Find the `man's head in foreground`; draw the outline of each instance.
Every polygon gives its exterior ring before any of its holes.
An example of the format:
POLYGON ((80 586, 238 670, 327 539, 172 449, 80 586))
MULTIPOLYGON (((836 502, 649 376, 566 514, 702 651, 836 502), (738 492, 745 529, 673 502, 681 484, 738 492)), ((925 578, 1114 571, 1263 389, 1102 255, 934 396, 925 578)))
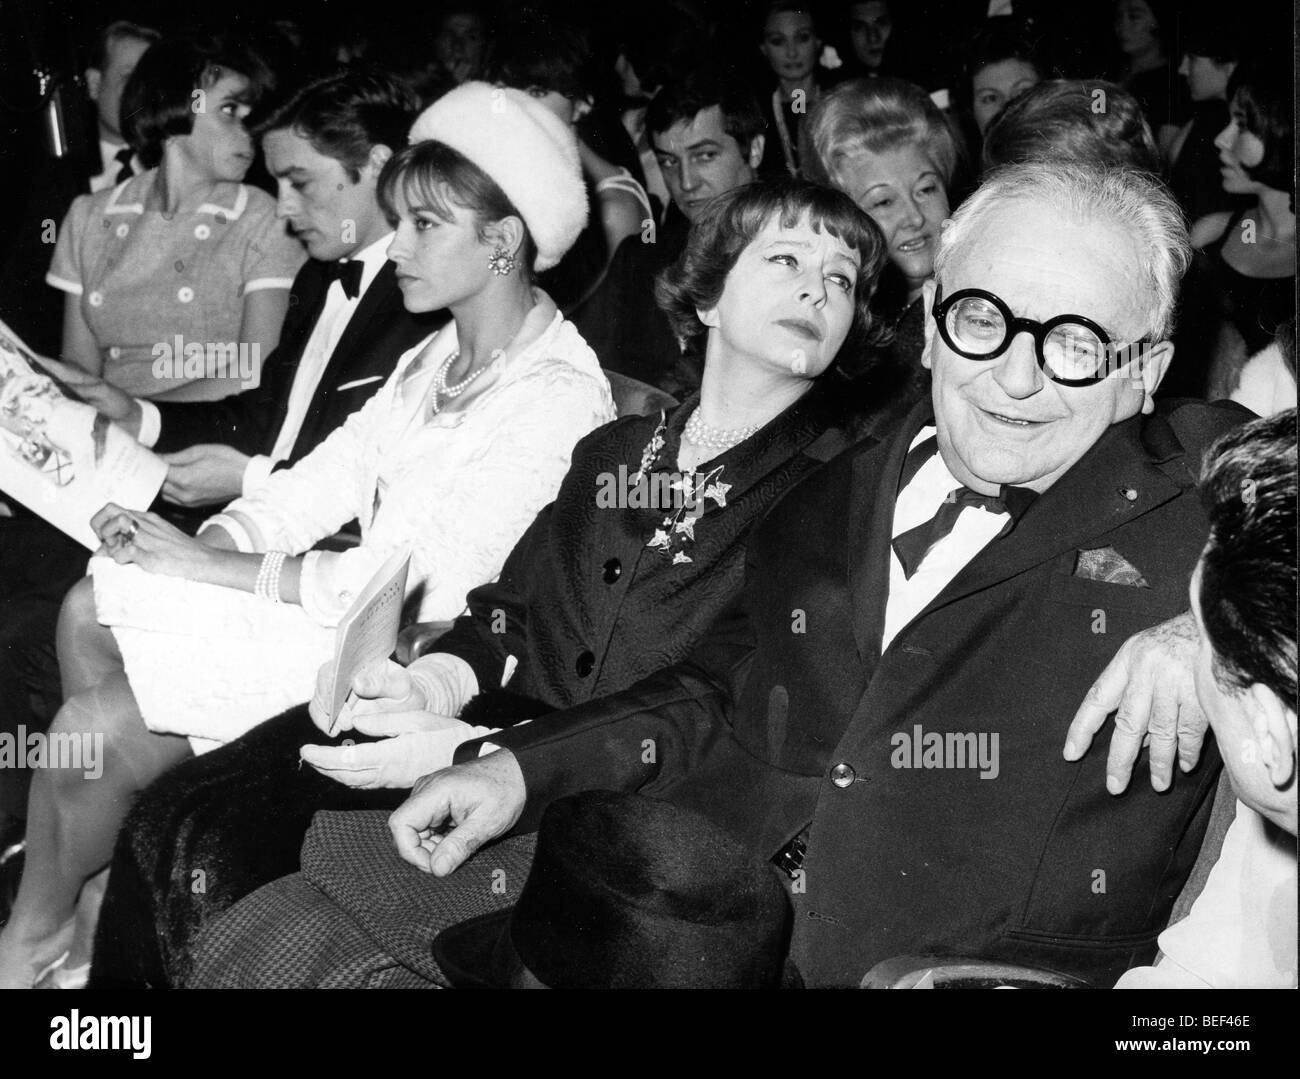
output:
POLYGON ((1297 593, 1296 534, 1297 471, 1296 411, 1292 409, 1245 425, 1222 437, 1207 454, 1202 472, 1202 492, 1210 517, 1210 536, 1191 582, 1191 599, 1201 640, 1194 671, 1198 698, 1212 726, 1238 798, 1292 834, 1297 832, 1297 672, 1296 615, 1297 593))
POLYGON ((1110 426, 1154 408, 1152 399, 1174 352, 1168 340, 1179 282, 1191 256, 1186 231, 1178 207, 1157 180, 1136 171, 1034 163, 997 170, 958 210, 944 228, 925 302, 930 310, 923 364, 933 372, 933 399, 941 454, 956 478, 973 490, 993 495, 1003 483, 1045 491, 1074 465, 1110 426))

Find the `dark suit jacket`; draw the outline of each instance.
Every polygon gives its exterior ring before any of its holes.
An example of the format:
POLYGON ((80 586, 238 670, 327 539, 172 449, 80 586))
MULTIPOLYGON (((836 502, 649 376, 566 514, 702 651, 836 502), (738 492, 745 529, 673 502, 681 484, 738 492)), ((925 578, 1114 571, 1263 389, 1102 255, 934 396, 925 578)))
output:
MULTIPOLYGON (((1105 792, 1105 738, 1077 765, 1060 756, 1066 728, 1089 686, 1126 637, 1186 610, 1188 580, 1208 530, 1193 484, 1201 453, 1211 439, 1246 416, 1234 406, 1185 405, 1167 416, 1135 417, 1109 429, 1078 463, 1031 506, 1013 532, 987 546, 881 654, 893 506, 906 447, 930 414, 927 402, 888 439, 852 448, 789 492, 752 534, 745 589, 686 661, 625 691, 490 737, 517 754, 529 790, 524 829, 554 797, 585 788, 639 789, 702 811, 769 856, 810 824, 804 878, 795 889, 793 955, 809 985, 855 985, 871 966, 894 955, 931 953, 990 956, 1055 968, 1103 985, 1154 953, 1155 939, 1196 856, 1219 770, 1217 752, 1210 747, 1199 769, 1157 796, 1141 765, 1121 798, 1105 792), (996 778, 971 767, 903 768, 897 738, 969 733, 999 736, 996 778), (1080 550, 1111 547, 1141 571, 1146 588, 1088 579, 1077 571, 1080 550)), ((479 743, 467 743, 457 759, 475 756, 479 743)))
MULTIPOLYGON (((260 386, 218 401, 186 403, 156 402, 162 416, 161 433, 154 449, 158 452, 170 452, 200 443, 224 443, 251 455, 271 452, 288 409, 290 391, 304 349, 317 322, 330 282, 322 262, 308 259, 295 278, 279 344, 265 360, 260 386)), ((445 312, 414 316, 404 308, 393 264, 387 261, 358 303, 321 376, 289 458, 283 464, 289 466, 309 453, 373 395, 392 372, 400 355, 445 321, 445 312), (348 389, 339 388, 359 381, 364 383, 348 389)))

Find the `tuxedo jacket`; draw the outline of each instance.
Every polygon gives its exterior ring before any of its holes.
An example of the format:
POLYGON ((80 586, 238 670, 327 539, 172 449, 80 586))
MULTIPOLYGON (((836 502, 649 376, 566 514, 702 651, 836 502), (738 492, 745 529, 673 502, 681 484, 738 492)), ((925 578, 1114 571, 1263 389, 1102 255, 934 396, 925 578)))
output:
MULTIPOLYGON (((224 443, 250 455, 271 453, 287 411, 291 388, 305 348, 323 308, 330 283, 326 263, 308 259, 295 278, 279 344, 265 360, 259 386, 216 402, 171 403, 155 402, 161 413, 161 433, 154 448, 158 452, 170 452, 200 443, 224 443)), ((386 262, 360 300, 325 367, 289 456, 281 465, 290 466, 309 453, 375 393, 392 372, 399 357, 447 319, 444 312, 415 316, 405 309, 391 262, 386 262)))
MULTIPOLYGON (((793 488, 757 527, 749 543, 745 586, 688 659, 618 694, 491 735, 491 741, 515 751, 529 789, 523 829, 557 796, 590 788, 635 789, 702 811, 768 857, 803 833, 807 855, 791 886, 796 915, 791 953, 809 985, 854 987, 873 964, 909 954, 976 955, 1049 967, 1104 985, 1154 954, 1155 940, 1196 857, 1220 769, 1217 751, 1208 745, 1199 768, 1161 795, 1151 790, 1144 756, 1123 796, 1105 791, 1106 730, 1079 764, 1062 759, 1066 729, 1092 682, 1128 637, 1188 609, 1188 581, 1209 528, 1194 487, 1202 452, 1212 439, 1248 415, 1235 407, 1192 404, 1114 425, 1068 472, 1032 504, 1011 533, 988 544, 882 652, 894 503, 907 447, 932 414, 925 401, 885 440, 860 443, 793 488), (1141 574, 1098 572, 1118 565, 1141 574)), ((477 755, 478 742, 460 748, 458 760, 477 755)))

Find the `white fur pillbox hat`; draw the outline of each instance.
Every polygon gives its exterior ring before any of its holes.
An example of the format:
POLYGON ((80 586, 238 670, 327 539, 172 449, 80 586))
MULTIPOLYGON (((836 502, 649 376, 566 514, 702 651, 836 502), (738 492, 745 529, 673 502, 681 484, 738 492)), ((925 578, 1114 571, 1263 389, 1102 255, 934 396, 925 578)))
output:
POLYGON ((581 233, 588 220, 588 204, 575 135, 559 118, 523 91, 472 81, 452 90, 429 106, 416 120, 410 132, 410 141, 438 140, 462 154, 495 181, 519 212, 537 247, 534 269, 540 272, 556 265, 581 233))

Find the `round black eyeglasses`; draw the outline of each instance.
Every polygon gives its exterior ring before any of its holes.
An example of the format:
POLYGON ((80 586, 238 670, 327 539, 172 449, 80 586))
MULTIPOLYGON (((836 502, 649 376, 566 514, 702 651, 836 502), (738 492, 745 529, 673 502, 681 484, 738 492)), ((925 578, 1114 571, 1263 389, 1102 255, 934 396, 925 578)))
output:
POLYGON ((967 359, 980 360, 994 359, 1006 351, 1017 334, 1027 332, 1033 335, 1039 367, 1054 381, 1067 386, 1084 386, 1098 383, 1127 365, 1134 357, 1134 351, 1149 343, 1148 337, 1122 345, 1116 345, 1099 325, 1083 316, 1063 313, 1044 322, 1016 317, 1001 298, 982 289, 967 288, 945 297, 938 291, 932 311, 941 337, 948 348, 967 359))

